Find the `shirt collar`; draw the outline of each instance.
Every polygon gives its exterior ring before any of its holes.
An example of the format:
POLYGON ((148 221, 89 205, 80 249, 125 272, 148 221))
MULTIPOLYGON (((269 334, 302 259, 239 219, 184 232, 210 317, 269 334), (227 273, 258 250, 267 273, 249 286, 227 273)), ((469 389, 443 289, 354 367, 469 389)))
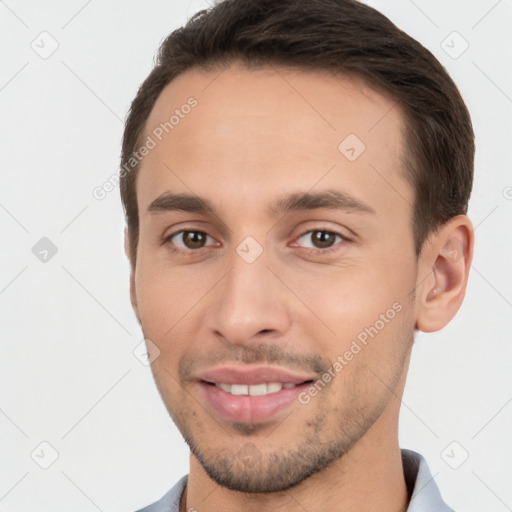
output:
MULTIPOLYGON (((420 454, 410 450, 401 449, 404 476, 410 498, 409 505, 406 512, 454 512, 443 500, 438 488, 425 460, 420 454)), ((138 512, 178 512, 180 500, 188 479, 188 475, 185 475, 176 483, 172 489, 157 502, 138 512)))
POLYGON ((424 458, 420 454, 411 450, 401 449, 404 476, 409 493, 410 501, 406 512, 455 512, 442 499, 440 492, 424 458))

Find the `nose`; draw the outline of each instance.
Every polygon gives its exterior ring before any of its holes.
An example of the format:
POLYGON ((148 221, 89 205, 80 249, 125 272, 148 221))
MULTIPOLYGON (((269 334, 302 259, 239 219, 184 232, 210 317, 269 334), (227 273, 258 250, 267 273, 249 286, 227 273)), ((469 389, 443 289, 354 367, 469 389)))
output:
POLYGON ((208 325, 210 330, 216 336, 231 344, 244 345, 262 341, 266 337, 276 339, 284 335, 290 327, 291 317, 289 306, 290 299, 289 292, 283 284, 268 267, 268 263, 263 253, 256 261, 249 263, 236 254, 232 257, 230 270, 215 288, 215 292, 211 298, 211 306, 208 310, 208 325))

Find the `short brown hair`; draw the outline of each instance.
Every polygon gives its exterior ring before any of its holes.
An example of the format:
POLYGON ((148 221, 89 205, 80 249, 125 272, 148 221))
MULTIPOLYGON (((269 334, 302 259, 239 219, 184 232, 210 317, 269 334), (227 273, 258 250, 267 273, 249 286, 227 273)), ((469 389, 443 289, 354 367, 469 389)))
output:
MULTIPOLYGON (((126 122, 122 146, 121 167, 125 169, 131 157, 141 144, 146 122, 160 93, 176 76, 193 67, 208 69, 239 62, 251 67, 277 65, 309 70, 325 70, 357 77, 395 100, 405 115, 404 160, 408 178, 415 192, 413 227, 416 255, 420 254, 424 242, 430 234, 455 215, 466 214, 473 181, 474 149, 474 135, 469 113, 456 86, 438 60, 421 44, 399 29, 384 15, 372 8, 355 0, 224 0, 207 10, 199 11, 182 27, 172 32, 161 44, 154 68, 141 86, 132 103, 126 122)), ((135 266, 139 224, 136 188, 137 166, 132 171, 121 173, 120 188, 130 240, 130 262, 135 266)))

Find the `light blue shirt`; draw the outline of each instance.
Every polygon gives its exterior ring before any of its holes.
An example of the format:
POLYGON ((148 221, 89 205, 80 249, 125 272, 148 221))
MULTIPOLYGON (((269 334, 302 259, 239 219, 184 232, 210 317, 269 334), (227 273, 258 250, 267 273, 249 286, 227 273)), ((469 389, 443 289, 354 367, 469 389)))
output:
MULTIPOLYGON (((419 454, 413 451, 402 449, 402 459, 405 478, 411 497, 407 512, 454 512, 443 500, 437 486, 424 458, 419 454)), ((185 475, 158 501, 138 511, 139 512, 179 512, 179 505, 181 497, 188 479, 188 475, 185 475)))

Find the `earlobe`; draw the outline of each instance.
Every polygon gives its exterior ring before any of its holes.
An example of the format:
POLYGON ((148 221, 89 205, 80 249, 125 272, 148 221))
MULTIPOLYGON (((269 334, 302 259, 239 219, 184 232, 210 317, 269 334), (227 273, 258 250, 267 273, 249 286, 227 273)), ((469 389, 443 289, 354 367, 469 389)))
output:
POLYGON ((460 215, 451 219, 432 237, 426 242, 426 246, 420 257, 416 298, 418 305, 416 328, 424 332, 433 332, 442 329, 455 315, 459 309, 464 298, 473 254, 474 238, 473 227, 468 217, 464 215, 460 215))

